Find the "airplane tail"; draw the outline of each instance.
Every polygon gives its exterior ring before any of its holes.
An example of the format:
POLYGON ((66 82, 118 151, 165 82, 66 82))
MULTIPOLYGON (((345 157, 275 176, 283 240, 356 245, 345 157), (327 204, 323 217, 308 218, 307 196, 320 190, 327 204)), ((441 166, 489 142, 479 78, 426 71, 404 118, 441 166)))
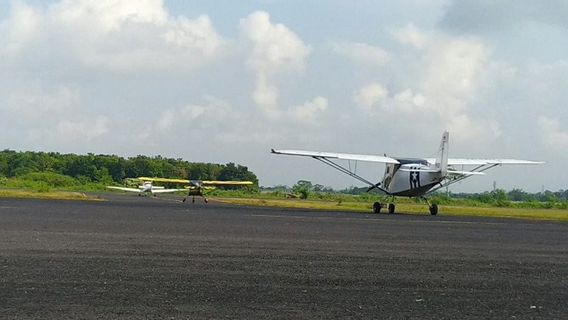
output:
POLYGON ((446 176, 448 171, 448 162, 449 140, 449 132, 445 131, 443 134, 435 164, 435 166, 442 174, 442 176, 446 176))

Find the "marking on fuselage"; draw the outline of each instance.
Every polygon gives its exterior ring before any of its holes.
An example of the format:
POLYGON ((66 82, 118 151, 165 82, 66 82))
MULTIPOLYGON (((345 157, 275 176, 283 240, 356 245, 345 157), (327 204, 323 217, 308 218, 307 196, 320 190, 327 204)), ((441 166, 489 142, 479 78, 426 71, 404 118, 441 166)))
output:
POLYGON ((410 171, 409 177, 410 185, 410 189, 413 189, 420 188, 420 172, 418 171, 410 171))

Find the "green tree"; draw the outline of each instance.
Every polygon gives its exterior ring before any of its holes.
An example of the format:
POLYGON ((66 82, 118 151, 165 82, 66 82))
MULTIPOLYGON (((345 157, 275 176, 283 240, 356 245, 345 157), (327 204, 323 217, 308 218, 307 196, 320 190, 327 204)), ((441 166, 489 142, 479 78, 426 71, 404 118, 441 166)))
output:
POLYGON ((303 199, 307 199, 312 191, 313 191, 313 186, 311 181, 303 180, 299 180, 292 188, 293 193, 299 194, 300 198, 303 199))

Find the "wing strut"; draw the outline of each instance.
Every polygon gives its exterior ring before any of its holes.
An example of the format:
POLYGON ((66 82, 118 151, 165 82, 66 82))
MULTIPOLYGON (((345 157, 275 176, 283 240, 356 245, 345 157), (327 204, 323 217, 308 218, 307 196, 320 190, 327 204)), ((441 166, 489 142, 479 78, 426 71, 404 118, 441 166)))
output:
POLYGON ((346 174, 358 180, 371 186, 370 191, 372 188, 376 188, 386 193, 386 194, 390 194, 386 190, 382 188, 377 184, 373 183, 362 177, 358 175, 354 172, 328 159, 324 157, 313 156, 311 157, 322 162, 341 172, 346 174))

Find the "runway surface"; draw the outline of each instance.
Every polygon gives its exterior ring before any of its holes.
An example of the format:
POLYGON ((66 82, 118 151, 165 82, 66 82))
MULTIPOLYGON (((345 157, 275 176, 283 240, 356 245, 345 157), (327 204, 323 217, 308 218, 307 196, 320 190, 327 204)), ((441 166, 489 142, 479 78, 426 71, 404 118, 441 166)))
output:
POLYGON ((439 216, 380 215, 238 207, 214 203, 206 205, 117 195, 104 202, 86 202, 0 199, 0 319, 118 319, 272 318, 413 319, 568 319, 568 224, 499 219, 443 217, 443 208, 439 216))

